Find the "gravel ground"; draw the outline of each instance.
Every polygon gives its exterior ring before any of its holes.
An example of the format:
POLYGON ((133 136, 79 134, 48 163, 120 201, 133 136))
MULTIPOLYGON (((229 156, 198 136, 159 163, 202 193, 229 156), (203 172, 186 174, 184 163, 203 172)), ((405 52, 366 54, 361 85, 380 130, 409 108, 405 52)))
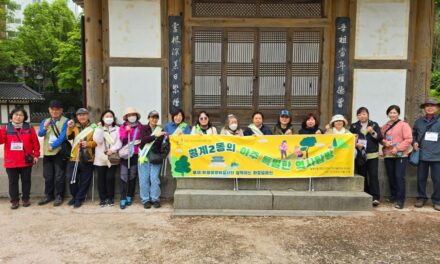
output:
POLYGON ((145 210, 140 204, 136 204, 123 211, 115 207, 100 208, 97 204, 89 202, 79 209, 73 209, 65 205, 55 208, 51 205, 37 206, 34 199, 31 207, 10 211, 8 199, 0 199, 0 263, 440 263, 440 213, 427 206, 421 209, 415 209, 410 202, 404 210, 393 209, 390 204, 385 204, 374 210, 372 216, 306 217, 173 217, 171 204, 166 202, 162 208, 145 210))

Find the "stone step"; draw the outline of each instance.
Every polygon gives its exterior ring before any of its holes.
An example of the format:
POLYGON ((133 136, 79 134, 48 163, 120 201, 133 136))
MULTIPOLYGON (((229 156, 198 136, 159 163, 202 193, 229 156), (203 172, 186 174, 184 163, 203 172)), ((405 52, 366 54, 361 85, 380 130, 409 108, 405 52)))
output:
POLYGON ((229 209, 252 210, 272 210, 272 202, 273 196, 271 192, 266 190, 254 191, 213 190, 187 189, 180 190, 176 190, 174 196, 174 209, 229 209))
POLYGON ((243 190, 236 191, 230 190, 177 189, 174 195, 174 209, 178 212, 177 210, 272 210, 295 210, 334 211, 368 211, 372 209, 372 199, 370 195, 362 192, 320 191, 311 192, 305 191, 243 190))
POLYGON ((195 210, 187 209, 174 209, 173 216, 184 216, 182 217, 191 216, 260 216, 264 217, 268 216, 287 217, 305 217, 328 216, 359 216, 363 217, 370 216, 374 216, 374 213, 371 211, 330 211, 308 210, 242 210, 220 209, 193 209, 195 210))
MULTIPOLYGON (((284 190, 305 191, 309 191, 309 178, 282 178, 278 179, 238 179, 238 186, 239 190, 284 190)), ((355 175, 354 177, 338 177, 316 178, 312 179, 313 186, 315 191, 364 191, 364 177, 355 175)), ((216 190, 233 190, 234 186, 234 179, 226 178, 227 179, 197 178, 177 178, 177 189, 193 189, 216 190)))
POLYGON ((368 194, 363 192, 319 191, 312 192, 296 191, 272 191, 273 197, 273 210, 313 210, 336 211, 368 211, 372 209, 372 197, 368 194))

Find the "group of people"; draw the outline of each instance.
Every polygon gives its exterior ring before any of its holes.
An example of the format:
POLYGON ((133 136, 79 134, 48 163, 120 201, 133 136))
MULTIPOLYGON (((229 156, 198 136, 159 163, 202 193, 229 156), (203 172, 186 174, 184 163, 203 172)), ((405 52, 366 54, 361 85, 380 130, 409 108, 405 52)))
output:
MULTIPOLYGON (((140 198, 145 209, 160 207, 160 174, 163 163, 169 152, 168 136, 181 134, 202 135, 218 135, 217 129, 210 121, 209 115, 205 110, 199 113, 196 122, 192 128, 185 121, 185 113, 180 109, 171 113, 171 120, 163 128, 158 125, 159 115, 158 111, 151 111, 148 115, 148 123, 144 125, 140 123, 141 114, 132 107, 127 108, 122 118, 123 122, 119 126, 113 111, 105 110, 97 124, 91 123, 87 109, 81 108, 76 111, 76 120, 70 120, 62 115, 63 107, 59 101, 51 101, 49 107, 50 117, 42 120, 38 133, 44 140, 43 172, 45 181, 45 195, 38 204, 43 205, 53 201, 54 207, 63 204, 66 166, 72 199, 67 203, 75 208, 80 207, 84 201, 93 177, 93 170, 97 170, 100 206, 114 206, 115 173, 119 165, 120 175, 120 208, 124 209, 133 203, 137 178, 139 178, 140 198)), ((400 118, 400 107, 392 104, 386 111, 389 120, 382 127, 370 119, 368 108, 360 107, 357 111, 357 122, 349 125, 345 117, 341 115, 334 115, 323 131, 319 125, 319 120, 315 114, 309 113, 303 120, 298 134, 354 134, 356 139, 355 169, 357 173, 365 177, 365 191, 372 195, 372 204, 377 207, 380 203, 380 195, 378 175, 379 155, 379 145, 382 145, 385 166, 389 181, 391 195, 389 201, 394 203, 394 208, 403 209, 405 200, 405 177, 408 157, 412 151, 420 151, 420 160, 417 171, 418 195, 415 207, 423 207, 428 199, 426 192, 427 177, 430 168, 434 190, 431 197, 434 209, 440 210, 440 143, 438 136, 440 125, 438 110, 440 105, 436 100, 431 98, 421 105, 425 115, 419 118, 411 129, 409 124, 400 118)), ((22 206, 30 206, 29 198, 32 165, 36 164, 40 155, 40 147, 37 134, 27 121, 27 112, 19 107, 10 112, 10 122, 0 130, 0 144, 5 144, 5 165, 9 180, 9 189, 12 210, 18 208, 20 199, 18 188, 20 176, 22 183, 22 206)), ((291 113, 287 110, 281 110, 277 124, 272 129, 264 124, 264 114, 257 111, 252 116, 252 123, 242 130, 237 116, 229 114, 219 134, 229 136, 294 135, 291 113)))

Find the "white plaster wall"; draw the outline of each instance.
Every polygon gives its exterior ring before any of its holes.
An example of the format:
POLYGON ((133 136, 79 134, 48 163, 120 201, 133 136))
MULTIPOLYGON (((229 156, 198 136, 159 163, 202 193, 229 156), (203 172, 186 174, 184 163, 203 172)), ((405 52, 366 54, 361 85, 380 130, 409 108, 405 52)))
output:
POLYGON ((355 59, 396 60, 403 60, 407 59, 409 24, 410 0, 357 0, 357 7, 355 53, 355 59))
POLYGON ((109 39, 110 57, 152 58, 161 58, 161 23, 160 0, 109 0, 109 39))
POLYGON ((30 110, 30 106, 28 104, 24 104, 26 105, 23 105, 24 110, 27 112, 29 117, 28 118, 26 121, 28 121, 29 123, 31 114, 30 110))
POLYGON ((126 107, 133 106, 141 113, 141 122, 147 124, 147 115, 152 110, 158 110, 162 119, 161 108, 161 102, 162 98, 161 89, 161 67, 110 67, 110 107, 115 113, 120 121, 122 121, 122 116, 126 108, 126 107))
POLYGON ((1 123, 7 123, 9 121, 8 118, 8 114, 7 105, 5 104, 3 105, 1 105, 1 123))
POLYGON ((354 72, 353 98, 352 121, 357 121, 356 111, 359 107, 363 106, 368 108, 370 113, 370 119, 377 122, 378 122, 381 127, 388 119, 386 113, 386 109, 391 105, 398 105, 401 110, 401 119, 404 119, 405 109, 406 87, 407 70, 397 69, 373 69, 355 69, 354 72))

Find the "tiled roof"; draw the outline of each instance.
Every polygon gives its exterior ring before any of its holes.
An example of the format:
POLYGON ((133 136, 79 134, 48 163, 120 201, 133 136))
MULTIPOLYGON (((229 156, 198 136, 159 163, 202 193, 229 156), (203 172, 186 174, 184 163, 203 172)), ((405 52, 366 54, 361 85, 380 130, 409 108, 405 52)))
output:
POLYGON ((35 91, 23 83, 5 82, 0 82, 0 100, 19 100, 40 101, 44 101, 44 97, 39 93, 35 91))

